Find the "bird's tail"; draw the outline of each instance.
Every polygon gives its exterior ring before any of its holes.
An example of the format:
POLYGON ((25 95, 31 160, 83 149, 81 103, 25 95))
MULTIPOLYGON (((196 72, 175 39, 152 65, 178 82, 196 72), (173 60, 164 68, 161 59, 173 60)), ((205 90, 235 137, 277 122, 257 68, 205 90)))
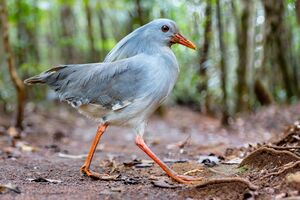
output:
POLYGON ((51 69, 44 72, 38 75, 32 77, 25 80, 24 79, 24 83, 28 85, 37 84, 45 84, 47 82, 47 78, 58 71, 59 70, 65 67, 66 66, 60 66, 52 68, 51 69))
POLYGON ((40 83, 38 84, 44 84, 45 82, 44 78, 40 75, 35 75, 37 76, 34 76, 25 80, 24 79, 24 83, 28 85, 36 84, 40 83))

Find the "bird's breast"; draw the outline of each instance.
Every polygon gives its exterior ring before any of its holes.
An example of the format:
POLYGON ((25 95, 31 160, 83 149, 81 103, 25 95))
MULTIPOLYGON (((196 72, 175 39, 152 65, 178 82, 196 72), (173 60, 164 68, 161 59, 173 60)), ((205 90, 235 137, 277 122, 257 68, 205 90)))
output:
POLYGON ((157 55, 156 58, 151 59, 154 60, 152 67, 149 68, 146 75, 148 83, 146 85, 147 89, 146 90, 148 94, 149 95, 155 100, 160 103, 169 95, 173 88, 177 80, 179 72, 179 70, 177 62, 175 56, 169 55, 157 55))

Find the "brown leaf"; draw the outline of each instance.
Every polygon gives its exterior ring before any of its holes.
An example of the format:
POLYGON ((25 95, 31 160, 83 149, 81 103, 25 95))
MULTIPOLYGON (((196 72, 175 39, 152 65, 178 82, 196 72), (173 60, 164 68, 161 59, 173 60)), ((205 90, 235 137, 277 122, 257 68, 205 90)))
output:
POLYGON ((39 178, 34 178, 33 180, 32 178, 26 179, 32 182, 47 182, 57 184, 58 183, 62 183, 62 181, 60 180, 49 179, 41 177, 37 177, 39 178))
POLYGON ((6 192, 11 191, 19 194, 21 193, 20 189, 16 186, 10 183, 7 184, 1 185, 0 186, 0 194, 2 194, 6 192))
POLYGON ((297 173, 289 174, 286 176, 286 180, 289 182, 294 182, 300 184, 300 172, 295 172, 297 173))
POLYGON ((38 151, 38 148, 33 146, 31 146, 27 144, 24 142, 17 142, 16 147, 18 147, 21 151, 26 152, 34 152, 38 151))
POLYGON ((19 137, 19 133, 17 129, 14 127, 12 126, 8 128, 7 132, 10 137, 14 138, 19 137))
POLYGON ((165 188, 172 188, 172 189, 180 187, 179 185, 174 185, 174 184, 169 182, 165 180, 159 179, 161 180, 153 181, 152 180, 152 184, 156 187, 165 188))
POLYGON ((85 154, 77 155, 73 155, 61 153, 59 153, 58 156, 62 158, 76 159, 80 159, 85 158, 88 156, 85 154))
POLYGON ((123 162, 123 165, 126 167, 131 167, 133 166, 137 168, 143 168, 152 167, 154 163, 154 161, 150 160, 141 160, 135 159, 129 162, 123 162))

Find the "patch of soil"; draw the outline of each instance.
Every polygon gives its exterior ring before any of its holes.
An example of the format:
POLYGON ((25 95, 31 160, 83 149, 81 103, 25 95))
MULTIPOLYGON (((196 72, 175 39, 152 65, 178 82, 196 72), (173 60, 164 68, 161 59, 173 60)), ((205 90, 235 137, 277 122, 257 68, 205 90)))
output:
POLYGON ((80 174, 79 169, 83 163, 96 130, 97 124, 86 119, 75 112, 67 110, 62 107, 56 107, 49 110, 27 108, 26 127, 21 133, 22 138, 18 140, 11 139, 13 132, 9 125, 10 116, 0 116, 0 161, 1 165, 0 182, 0 199, 120 199, 238 199, 269 199, 300 196, 298 186, 299 158, 297 153, 299 149, 299 130, 296 123, 285 132, 285 136, 281 134, 286 127, 298 119, 300 115, 300 104, 289 107, 270 107, 249 116, 243 116, 235 121, 230 128, 220 127, 219 120, 193 112, 185 108, 168 108, 163 118, 154 115, 150 120, 145 137, 146 142, 155 153, 166 162, 173 169, 179 173, 203 178, 202 182, 188 186, 176 183, 168 178, 163 171, 146 156, 134 143, 134 135, 131 129, 110 127, 101 139, 96 152, 91 169, 96 172, 108 174, 113 178, 109 180, 94 180, 80 174), (205 162, 199 161, 201 156, 221 158, 216 164, 209 160, 205 162), (276 142, 267 143, 272 137, 277 138, 276 142))
POLYGON ((232 178, 230 179, 222 179, 214 181, 213 180, 203 184, 188 188, 180 192, 179 194, 185 197, 193 199, 225 199, 229 200, 236 199, 246 199, 254 196, 254 192, 256 188, 243 179, 232 178))

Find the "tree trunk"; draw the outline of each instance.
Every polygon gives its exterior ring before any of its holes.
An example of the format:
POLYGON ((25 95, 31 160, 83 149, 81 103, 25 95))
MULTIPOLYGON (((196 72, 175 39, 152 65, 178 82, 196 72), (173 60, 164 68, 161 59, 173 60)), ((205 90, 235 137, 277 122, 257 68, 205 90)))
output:
POLYGON ((235 14, 237 38, 238 54, 238 65, 236 73, 237 75, 237 79, 236 92, 237 96, 236 103, 236 111, 241 112, 249 110, 250 106, 250 95, 249 76, 251 72, 250 70, 252 67, 252 52, 250 47, 254 47, 251 43, 253 41, 250 34, 251 24, 253 9, 254 8, 253 3, 255 3, 250 0, 242 0, 242 8, 241 15, 238 14, 235 6, 234 1, 232 1, 233 13, 235 14))
POLYGON ((23 117, 24 113, 25 93, 25 89, 24 85, 22 81, 18 76, 17 72, 14 65, 13 55, 11 49, 9 41, 9 33, 8 20, 5 0, 0 0, 0 5, 1 25, 1 29, 4 48, 4 50, 7 55, 7 63, 10 76, 16 90, 17 96, 17 110, 15 122, 15 126, 21 129, 23 128, 22 125, 23 117))
POLYGON ((103 60, 108 52, 107 50, 106 43, 108 39, 108 37, 105 30, 104 18, 105 14, 102 8, 100 7, 97 13, 98 13, 98 16, 100 31, 101 45, 100 60, 103 60))
POLYGON ((223 103, 222 109, 223 115, 222 120, 222 124, 224 125, 228 125, 229 123, 229 112, 227 88, 227 68, 228 70, 227 63, 227 49, 225 45, 224 36, 224 31, 223 26, 221 9, 220 0, 217 0, 216 6, 217 18, 217 23, 219 34, 219 45, 221 57, 220 63, 221 67, 221 86, 223 93, 223 100, 222 105, 223 103))
MULTIPOLYGON (((293 57, 293 54, 291 46, 291 41, 289 37, 289 28, 291 27, 286 26, 285 15, 285 9, 286 9, 284 0, 275 0, 277 1, 269 0, 262 0, 264 7, 266 21, 265 24, 266 38, 266 42, 264 46, 265 56, 264 60, 265 60, 270 72, 274 71, 273 67, 278 67, 281 72, 282 76, 283 83, 286 94, 287 100, 291 100, 292 97, 297 95, 296 94, 293 83, 294 83, 294 78, 291 73, 291 69, 292 65, 291 61, 293 57)), ((274 75, 268 75, 271 77, 277 77, 274 75)))
POLYGON ((257 79, 256 78, 254 86, 254 90, 257 100, 261 103, 259 104, 264 105, 266 106, 272 104, 273 101, 272 96, 263 84, 261 80, 257 79))
POLYGON ((133 12, 129 12, 129 17, 130 19, 128 23, 128 30, 126 31, 130 32, 136 28, 135 25, 139 24, 137 25, 141 26, 148 22, 150 12, 149 8, 143 6, 142 4, 143 0, 134 0, 134 6, 135 8, 133 12))
POLYGON ((16 1, 16 8, 17 10, 16 15, 17 29, 18 47, 16 50, 16 64, 19 66, 25 63, 26 62, 34 61, 34 62, 38 63, 40 56, 39 57, 38 45, 37 30, 38 24, 37 13, 36 15, 37 9, 37 0, 34 1, 34 7, 31 9, 36 12, 30 12, 30 14, 27 14, 25 10, 24 12, 24 7, 29 6, 27 5, 23 5, 28 3, 29 2, 21 1, 16 1), (31 17, 33 18, 36 23, 34 27, 30 27, 28 24, 29 17, 32 21, 31 17))
POLYGON ((17 1, 16 3, 17 13, 16 11, 17 25, 17 36, 19 43, 19 45, 17 49, 16 50, 16 61, 17 65, 20 65, 25 62, 26 49, 24 43, 24 41, 28 41, 28 37, 26 32, 25 29, 25 23, 22 17, 22 1, 17 1))
MULTIPOLYGON (((294 59, 294 63, 295 63, 293 66, 293 71, 295 82, 296 87, 296 91, 298 95, 299 98, 300 96, 300 71, 298 67, 299 63, 299 60, 298 59, 294 59)), ((298 25, 300 25, 300 0, 296 0, 295 3, 296 13, 298 25)), ((291 36, 291 33, 290 34, 291 36)))
POLYGON ((141 24, 141 26, 145 24, 144 14, 146 14, 142 7, 141 2, 141 0, 135 0, 136 14, 137 20, 139 24, 140 26, 141 24))
POLYGON ((199 51, 200 56, 199 60, 200 70, 199 69, 200 82, 197 88, 198 88, 199 94, 204 93, 205 104, 204 105, 206 106, 201 106, 201 111, 205 113, 209 113, 211 109, 210 108, 210 104, 208 86, 207 65, 211 40, 212 36, 212 2, 211 0, 207 0, 206 3, 205 17, 204 38, 204 42, 202 47, 199 51))
POLYGON ((295 7, 296 11, 295 9, 296 13, 297 21, 300 26, 300 0, 296 0, 295 3, 295 7))
POLYGON ((93 32, 92 15, 92 11, 90 6, 90 2, 89 0, 85 0, 84 3, 85 11, 87 22, 87 30, 88 38, 90 45, 90 61, 97 62, 95 61, 99 61, 99 57, 95 47, 95 44, 93 32))
POLYGON ((61 39, 63 42, 63 47, 61 48, 62 52, 61 51, 62 58, 65 63, 74 63, 76 62, 75 57, 76 57, 76 53, 75 49, 73 45, 73 41, 75 33, 75 20, 73 11, 71 6, 68 2, 64 2, 61 6, 60 11, 61 25, 62 31, 62 35, 61 39))

